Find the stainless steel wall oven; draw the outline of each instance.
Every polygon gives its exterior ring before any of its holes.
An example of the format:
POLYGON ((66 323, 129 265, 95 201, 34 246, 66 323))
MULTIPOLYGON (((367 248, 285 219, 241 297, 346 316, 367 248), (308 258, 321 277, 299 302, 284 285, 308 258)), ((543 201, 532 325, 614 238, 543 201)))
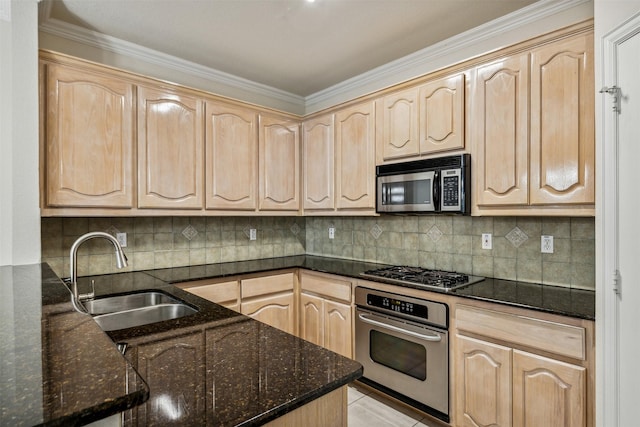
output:
POLYGON ((449 423, 449 387, 448 306, 443 303, 419 299, 357 286, 355 293, 356 309, 355 332, 356 339, 355 358, 364 366, 364 375, 361 381, 444 421, 449 423))

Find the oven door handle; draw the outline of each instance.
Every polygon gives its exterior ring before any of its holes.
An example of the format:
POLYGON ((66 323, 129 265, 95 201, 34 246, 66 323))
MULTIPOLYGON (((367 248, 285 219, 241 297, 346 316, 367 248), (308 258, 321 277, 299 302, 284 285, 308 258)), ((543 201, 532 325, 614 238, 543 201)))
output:
POLYGON ((442 336, 436 333, 428 335, 415 332, 404 329, 382 322, 374 320, 364 314, 359 314, 359 319, 366 323, 374 325, 410 336, 428 341, 434 342, 438 342, 442 340, 442 336))

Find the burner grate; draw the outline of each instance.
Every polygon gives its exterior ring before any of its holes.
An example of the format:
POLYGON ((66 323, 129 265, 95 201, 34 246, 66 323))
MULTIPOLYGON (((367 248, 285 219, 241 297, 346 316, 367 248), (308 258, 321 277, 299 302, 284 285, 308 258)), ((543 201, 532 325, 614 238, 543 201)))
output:
POLYGON ((391 282, 409 285, 421 286, 449 290, 468 285, 483 280, 481 277, 470 276, 465 274, 440 270, 435 270, 411 266, 392 266, 366 271, 361 274, 366 277, 379 278, 385 279, 391 282))

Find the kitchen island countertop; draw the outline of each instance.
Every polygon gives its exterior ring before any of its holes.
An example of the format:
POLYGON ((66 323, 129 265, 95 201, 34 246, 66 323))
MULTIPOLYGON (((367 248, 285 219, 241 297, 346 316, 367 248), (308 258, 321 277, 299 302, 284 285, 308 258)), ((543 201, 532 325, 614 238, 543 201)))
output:
POLYGON ((93 319, 73 310, 68 288, 45 263, 27 266, 0 268, 0 294, 3 305, 0 347, 2 368, 0 378, 0 425, 24 426, 39 425, 82 425, 125 411, 125 417, 134 416, 140 424, 180 419, 190 425, 249 426, 264 424, 349 383, 362 375, 362 367, 359 363, 198 297, 145 273, 137 272, 96 276, 96 293, 100 295, 154 289, 174 295, 198 309, 198 314, 155 324, 104 333, 93 319), (121 341, 129 345, 124 357, 116 346, 121 341), (156 351, 152 364, 142 356, 156 351), (159 391, 164 387, 175 393, 171 396, 159 391))

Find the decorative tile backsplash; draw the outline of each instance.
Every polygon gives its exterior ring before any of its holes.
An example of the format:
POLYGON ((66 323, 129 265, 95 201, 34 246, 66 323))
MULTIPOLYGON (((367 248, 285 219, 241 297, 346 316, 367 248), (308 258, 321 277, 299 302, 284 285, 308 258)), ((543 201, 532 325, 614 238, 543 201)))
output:
POLYGON ((385 215, 373 218, 325 218, 315 217, 306 219, 306 253, 393 264, 414 265, 430 268, 456 271, 475 275, 588 289, 595 289, 595 218, 579 218, 432 216, 399 216, 385 215), (554 254, 544 254, 540 252, 540 235, 554 235, 554 254), (491 233, 493 237, 493 248, 489 250, 482 249, 482 233, 491 233), (330 222, 335 228, 335 239, 329 240, 327 230, 330 222), (372 235, 373 228, 377 230, 376 235, 372 235))
POLYGON ((128 244, 124 251, 130 263, 125 270, 117 270, 111 244, 100 239, 94 239, 82 244, 78 254, 78 275, 104 274, 119 271, 133 271, 149 269, 295 255, 305 254, 305 219, 292 217, 279 218, 267 217, 141 217, 137 218, 45 218, 41 220, 42 260, 50 265, 59 276, 69 277, 69 251, 72 244, 79 236, 89 231, 126 232, 128 244), (257 240, 249 240, 248 228, 257 228, 257 240))
MULTIPOLYGON (((393 264, 413 265, 461 272, 475 275, 590 289, 595 288, 595 222, 593 218, 414 216, 383 215, 379 217, 166 217, 140 218, 42 218, 42 258, 62 277, 69 277, 69 248, 76 238, 89 231, 127 232, 129 245, 124 249, 129 259, 128 271, 305 254, 319 255, 393 264), (554 235, 554 254, 541 254, 540 248, 540 235, 554 235), (492 233, 493 249, 482 250, 481 240, 482 233, 492 233), (250 228, 257 228, 257 240, 251 242, 246 231, 250 228), (335 226, 335 239, 329 239, 328 226, 335 226)), ((80 248, 78 269, 80 275, 101 274, 117 271, 111 245, 104 241, 90 240, 80 248)))

